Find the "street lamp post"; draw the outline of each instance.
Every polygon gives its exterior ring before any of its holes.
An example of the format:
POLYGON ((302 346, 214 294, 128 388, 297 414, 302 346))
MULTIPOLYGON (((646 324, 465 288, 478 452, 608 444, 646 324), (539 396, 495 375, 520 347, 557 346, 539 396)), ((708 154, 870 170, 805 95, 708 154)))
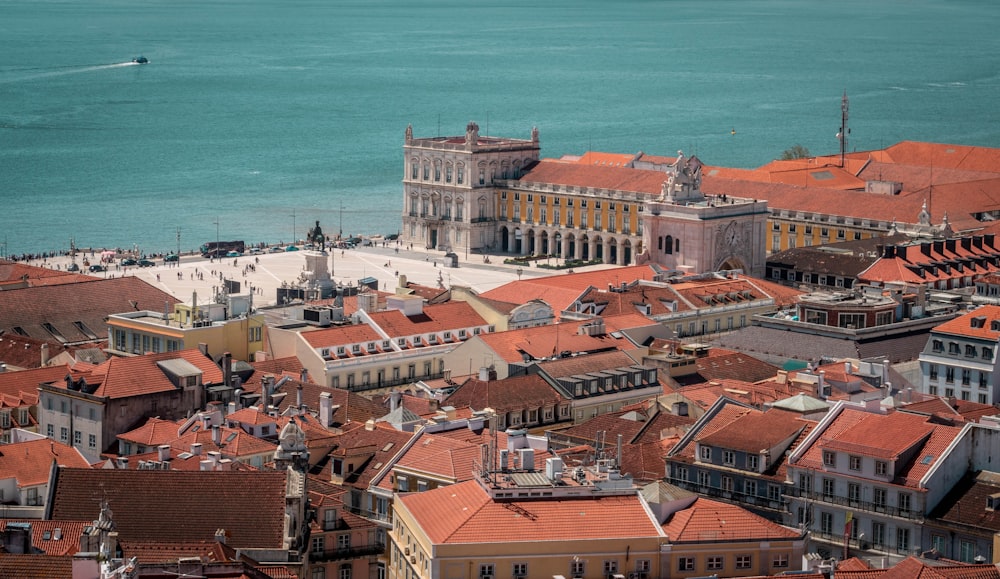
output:
POLYGON ((293 209, 292 217, 293 219, 293 231, 292 242, 291 242, 294 246, 296 243, 296 216, 294 208, 293 209))
POLYGON ((519 281, 521 280, 521 277, 523 273, 523 269, 520 267, 518 267, 516 271, 519 281))
POLYGON ((213 258, 219 256, 220 236, 219 232, 220 222, 218 215, 214 223, 216 225, 217 233, 217 242, 214 251, 209 255, 213 258))

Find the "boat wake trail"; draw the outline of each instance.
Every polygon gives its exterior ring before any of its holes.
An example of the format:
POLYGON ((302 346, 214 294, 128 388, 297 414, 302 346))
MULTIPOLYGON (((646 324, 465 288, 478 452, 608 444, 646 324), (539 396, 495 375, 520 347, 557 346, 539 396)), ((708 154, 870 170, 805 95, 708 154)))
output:
POLYGON ((131 61, 126 62, 77 67, 61 67, 56 70, 49 70, 42 72, 20 76, 15 76, 7 78, 0 77, 0 84, 30 81, 39 79, 55 77, 78 74, 116 68, 135 66, 139 66, 141 64, 131 61))

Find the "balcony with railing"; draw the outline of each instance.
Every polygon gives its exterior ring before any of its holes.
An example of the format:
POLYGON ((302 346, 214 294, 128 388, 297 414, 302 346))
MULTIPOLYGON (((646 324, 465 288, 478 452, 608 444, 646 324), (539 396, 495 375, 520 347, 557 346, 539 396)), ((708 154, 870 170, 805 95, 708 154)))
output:
POLYGON ((745 493, 733 490, 725 490, 719 487, 703 486, 695 482, 673 478, 668 478, 668 482, 681 488, 712 498, 720 498, 727 501, 747 505, 751 505, 759 509, 766 509, 784 513, 788 513, 787 498, 779 495, 777 498, 745 493))
POLYGON ((877 513, 904 519, 922 521, 924 517, 922 513, 909 509, 904 509, 884 504, 818 492, 803 490, 797 487, 792 487, 785 490, 788 495, 828 504, 846 507, 854 511, 863 511, 871 513, 877 513))
POLYGON ((344 505, 348 511, 371 521, 388 524, 390 522, 390 514, 387 512, 383 513, 360 508, 361 507, 348 506, 344 505))
POLYGON ((316 551, 310 552, 309 556, 310 562, 325 562, 375 556, 381 555, 385 553, 385 546, 384 542, 377 542, 370 545, 340 548, 330 550, 316 551))

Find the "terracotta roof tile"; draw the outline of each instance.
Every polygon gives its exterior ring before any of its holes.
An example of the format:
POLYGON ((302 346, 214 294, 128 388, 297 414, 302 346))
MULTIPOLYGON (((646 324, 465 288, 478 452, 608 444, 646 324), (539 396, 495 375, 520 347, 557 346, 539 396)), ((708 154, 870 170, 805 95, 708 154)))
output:
POLYGON ((4 578, 31 579, 65 579, 73 576, 73 558, 69 556, 37 555, 17 555, 0 553, 0 577, 4 578))
MULTIPOLYGON (((222 383, 222 369, 197 349, 177 351, 122 358, 112 358, 87 372, 73 372, 75 380, 81 378, 89 384, 98 384, 92 395, 114 399, 178 390, 158 363, 174 360, 184 360, 202 372, 202 383, 206 385, 222 383)), ((66 389, 66 382, 53 382, 51 386, 66 389)))
POLYGON ((5 479, 14 478, 19 488, 42 485, 48 483, 51 466, 53 462, 62 466, 81 468, 89 468, 89 462, 74 448, 62 443, 43 438, 29 441, 0 445, 0 472, 5 479))
POLYGON ((31 337, 44 340, 52 340, 56 337, 42 325, 49 324, 69 343, 100 341, 102 334, 106 334, 105 318, 111 314, 144 309, 162 311, 165 303, 171 306, 180 300, 138 278, 129 276, 110 279, 93 279, 89 281, 57 285, 12 290, 0 292, 0 329, 9 334, 18 334, 14 327, 19 327, 31 337), (82 328, 89 329, 86 334, 82 328))
POLYGON ((478 379, 470 379, 460 386, 443 401, 443 405, 466 406, 479 410, 489 407, 502 414, 514 410, 529 408, 538 408, 566 402, 559 392, 537 374, 513 377, 500 380, 482 381, 478 379))
POLYGON ((229 535, 227 544, 235 548, 261 548, 282 549, 285 510, 286 476, 284 472, 205 471, 193 472, 163 470, 67 469, 59 468, 56 478, 50 510, 52 519, 96 520, 100 511, 99 503, 103 499, 109 502, 122 541, 173 541, 214 540, 216 529, 225 529, 229 535))
POLYGON ((662 527, 672 543, 700 543, 708 541, 745 541, 790 540, 801 538, 803 534, 799 531, 784 527, 735 505, 698 497, 692 505, 673 514, 662 527))
POLYGON ((174 421, 161 419, 157 417, 151 417, 141 426, 131 431, 120 434, 116 437, 121 441, 134 443, 146 447, 156 447, 163 444, 166 444, 177 438, 181 423, 174 421))
POLYGON ((422 529, 434 544, 452 544, 494 542, 557 541, 597 539, 654 537, 662 535, 637 495, 574 499, 538 499, 526 501, 493 502, 476 480, 469 481, 424 492, 399 495, 398 502, 408 509, 422 529), (531 513, 530 517, 522 515, 523 511, 531 513), (513 504, 516 508, 508 508, 508 503, 513 504))
POLYGON ((196 557, 201 559, 205 562, 219 562, 236 561, 238 552, 230 546, 215 540, 200 540, 198 541, 181 541, 177 542, 159 541, 119 541, 124 558, 136 557, 141 564, 176 563, 179 558, 196 557))
POLYGON ((945 334, 994 341, 1000 340, 1000 330, 994 328, 994 321, 1000 326, 1000 306, 992 305, 983 305, 972 311, 940 324, 933 329, 933 334, 945 334), (982 318, 982 323, 977 323, 982 318), (974 326, 973 321, 977 322, 974 326))
MULTIPOLYGON (((31 525, 31 540, 32 546, 40 550, 47 555, 75 555, 80 549, 80 538, 83 532, 84 528, 92 525, 93 521, 42 520, 33 519, 0 519, 0 531, 5 530, 7 523, 27 523, 31 525)), ((0 577, 5 577, 1 573, 0 577)))
POLYGON ((778 446, 780 442, 793 439, 799 435, 806 426, 806 422, 801 419, 798 414, 776 409, 771 409, 766 412, 747 412, 710 433, 702 433, 694 439, 702 444, 734 450, 740 450, 755 454, 764 449, 769 449, 778 446), (754 433, 752 439, 746 435, 750 432, 754 433))
POLYGON ((480 295, 488 299, 512 303, 524 303, 529 300, 540 299, 551 305, 558 319, 559 312, 566 310, 581 293, 589 287, 607 287, 609 283, 618 287, 622 281, 631 281, 641 279, 652 281, 658 275, 649 265, 612 268, 569 274, 555 275, 510 282, 480 295))
POLYGON ((561 354, 562 352, 581 353, 599 352, 618 349, 629 350, 636 348, 631 342, 623 338, 619 339, 607 334, 592 336, 579 333, 579 323, 561 323, 557 324, 482 334, 478 337, 502 359, 507 362, 522 362, 526 353, 532 359, 538 360, 561 354))
POLYGON ((487 323, 468 303, 456 301, 442 304, 424 306, 422 314, 408 317, 398 310, 388 310, 369 314, 374 323, 391 337, 395 338, 435 332, 442 332, 487 325, 487 323))

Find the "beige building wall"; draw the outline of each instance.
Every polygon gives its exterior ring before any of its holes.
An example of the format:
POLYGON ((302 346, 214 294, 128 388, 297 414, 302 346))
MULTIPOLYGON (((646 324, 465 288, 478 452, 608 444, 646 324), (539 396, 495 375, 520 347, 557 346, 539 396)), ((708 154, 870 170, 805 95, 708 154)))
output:
POLYGON ((209 355, 215 358, 228 351, 238 360, 249 360, 251 353, 264 349, 266 326, 263 316, 258 315, 221 321, 198 327, 190 324, 183 325, 156 312, 136 312, 125 314, 115 314, 108 317, 109 353, 127 356, 198 348, 203 343, 207 345, 209 355))
POLYGON ((704 543, 671 544, 664 547, 662 565, 665 575, 674 578, 701 577, 715 575, 722 577, 744 577, 766 575, 774 575, 788 571, 800 570, 806 544, 806 539, 787 541, 714 542, 707 536, 704 543), (689 570, 687 561, 693 562, 694 568, 689 570))
POLYGON ((513 566, 517 563, 527 564, 527 578, 547 578, 559 575, 589 579, 604 579, 608 576, 605 565, 614 563, 617 571, 627 577, 641 565, 649 564, 648 577, 660 577, 660 547, 663 537, 640 537, 625 539, 616 539, 553 541, 533 541, 513 540, 505 542, 491 542, 456 544, 433 544, 401 502, 395 501, 393 528, 389 534, 389 557, 388 578, 393 579, 477 579, 481 577, 481 566, 492 566, 494 579, 514 579, 513 566), (583 565, 583 574, 572 573, 574 563, 583 565))

